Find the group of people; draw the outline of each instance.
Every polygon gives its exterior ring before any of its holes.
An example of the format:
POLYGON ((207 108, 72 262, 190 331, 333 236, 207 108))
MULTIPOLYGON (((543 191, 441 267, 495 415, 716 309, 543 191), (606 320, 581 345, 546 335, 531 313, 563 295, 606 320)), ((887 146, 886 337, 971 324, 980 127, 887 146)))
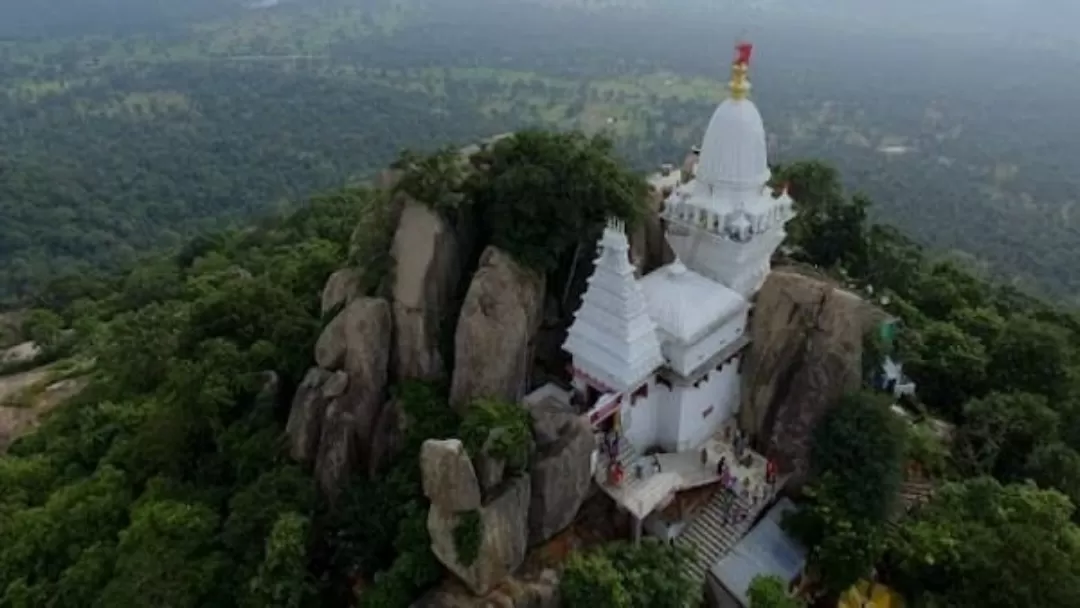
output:
MULTIPOLYGON (((739 479, 725 455, 716 462, 716 473, 721 482, 725 504, 723 524, 740 523, 748 516, 749 507, 755 507, 769 497, 774 490, 777 479, 777 471, 775 463, 771 460, 766 461, 764 483, 753 484, 749 476, 739 479)), ((729 427, 725 430, 725 437, 732 445, 732 457, 739 466, 748 467, 753 465, 753 455, 748 448, 749 441, 747 435, 740 430, 729 427)), ((701 456, 702 466, 708 467, 709 453, 707 448, 702 448, 701 456)))

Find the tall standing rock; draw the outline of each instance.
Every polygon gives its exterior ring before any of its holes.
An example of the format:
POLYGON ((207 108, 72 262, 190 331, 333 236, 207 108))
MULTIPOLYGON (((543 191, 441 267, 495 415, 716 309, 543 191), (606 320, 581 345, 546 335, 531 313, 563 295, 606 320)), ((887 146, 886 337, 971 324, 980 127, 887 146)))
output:
POLYGON ((505 490, 490 502, 478 510, 479 520, 480 546, 474 561, 465 564, 458 553, 454 530, 461 524, 463 515, 459 512, 450 511, 433 502, 429 511, 427 525, 432 544, 431 548, 436 557, 476 595, 483 595, 491 591, 494 586, 518 569, 524 561, 528 543, 528 528, 524 514, 528 512, 530 496, 530 482, 527 475, 508 483, 505 490))
POLYGON ((448 313, 447 309, 459 282, 461 266, 459 244, 452 229, 437 213, 420 203, 411 200, 405 204, 393 241, 391 253, 395 265, 393 291, 393 313, 396 345, 395 352, 395 367, 398 378, 435 379, 445 371, 439 348, 442 323, 448 313))
POLYGON ((323 389, 324 384, 332 374, 320 368, 316 367, 310 369, 297 389, 291 407, 286 429, 290 452, 294 459, 301 462, 313 462, 317 456, 327 402, 323 389))
POLYGON ((531 360, 531 343, 541 320, 544 298, 545 284, 543 276, 518 264, 507 253, 489 246, 481 256, 480 265, 472 280, 464 302, 455 336, 455 367, 452 380, 451 403, 460 410, 475 398, 486 397, 517 401, 524 389, 531 360))
POLYGON ((360 294, 361 280, 361 273, 356 268, 343 268, 331 274, 325 285, 321 298, 321 313, 325 315, 332 310, 342 307, 360 294))
POLYGON ((792 483, 799 486, 805 480, 813 429, 822 416, 847 392, 858 389, 861 381, 862 338, 865 332, 884 314, 857 296, 824 281, 787 271, 777 271, 770 274, 757 297, 751 329, 752 340, 742 377, 742 402, 739 414, 740 424, 777 463, 782 472, 793 474, 792 483))
POLYGON ((532 407, 533 433, 537 447, 537 456, 532 465, 530 473, 532 491, 529 510, 529 524, 530 544, 534 545, 548 540, 569 526, 586 498, 592 483, 591 457, 596 445, 593 430, 584 417, 538 403, 532 407))
POLYGON ((421 449, 420 462, 424 494, 433 505, 437 505, 445 511, 456 512, 478 509, 481 505, 481 490, 472 462, 461 441, 457 439, 439 440, 430 439, 424 442, 421 449))
POLYGON ((350 301, 327 325, 316 344, 316 361, 323 370, 336 373, 325 380, 329 402, 322 421, 315 472, 323 490, 328 496, 335 497, 345 479, 355 470, 362 470, 370 457, 373 431, 385 400, 392 327, 389 302, 376 298, 360 298, 350 301))

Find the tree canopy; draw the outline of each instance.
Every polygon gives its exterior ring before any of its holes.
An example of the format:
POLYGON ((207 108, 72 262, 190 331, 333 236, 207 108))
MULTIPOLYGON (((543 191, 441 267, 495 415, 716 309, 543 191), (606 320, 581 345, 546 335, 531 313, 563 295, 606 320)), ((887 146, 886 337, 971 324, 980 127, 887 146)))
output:
POLYGON ((560 582, 560 596, 565 608, 594 608, 599 605, 613 608, 685 608, 692 605, 701 592, 688 577, 688 565, 693 557, 683 550, 658 541, 646 540, 640 544, 614 543, 590 552, 574 554, 569 558, 560 582))

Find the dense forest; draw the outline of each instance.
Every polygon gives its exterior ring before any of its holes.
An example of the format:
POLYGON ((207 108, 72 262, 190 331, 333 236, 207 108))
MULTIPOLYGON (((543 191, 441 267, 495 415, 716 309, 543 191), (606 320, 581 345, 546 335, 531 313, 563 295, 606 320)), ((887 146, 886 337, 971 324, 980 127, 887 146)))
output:
POLYGON ((329 0, 264 3, 96 3, 72 14, 74 3, 52 0, 52 13, 0 8, 5 25, 34 16, 41 22, 0 31, 0 153, 0 300, 24 301, 52 278, 127 265, 146 252, 178 245, 193 235, 289 207, 308 194, 359 180, 391 160, 400 146, 423 149, 528 126, 607 131, 638 170, 680 158, 699 138, 712 107, 722 98, 729 44, 747 24, 760 52, 752 78, 777 160, 822 157, 843 168, 846 181, 879 200, 873 218, 899 225, 923 244, 958 258, 974 270, 1032 290, 1070 299, 1080 291, 1080 279, 1070 262, 1077 239, 1073 208, 1080 179, 1067 170, 1079 138, 1067 100, 1080 93, 1075 82, 1060 78, 1076 61, 1034 48, 978 46, 978 39, 855 27, 840 30, 803 26, 777 2, 753 14, 688 0, 661 11, 655 3, 535 0, 507 10, 506 0, 379 0, 362 3, 329 0), (131 17, 125 23, 102 6, 131 17))
MULTIPOLYGON (((214 233, 103 281, 87 278, 55 285, 42 299, 52 306, 29 313, 22 330, 44 346, 43 358, 60 359, 56 374, 88 378, 88 387, 48 417, 39 430, 16 441, 0 464, 0 606, 256 606, 359 605, 392 608, 404 607, 442 576, 429 548, 415 452, 424 438, 448 436, 476 422, 457 419, 438 384, 405 383, 398 392, 413 420, 402 456, 380 477, 350 481, 339 509, 328 510, 309 473, 282 453, 281 435, 289 400, 325 319, 319 315, 320 288, 331 271, 347 263, 361 269, 366 293, 385 289, 389 193, 358 188, 316 197, 298 210, 248 229, 214 233)), ((933 260, 901 232, 869 221, 871 201, 845 193, 837 172, 825 163, 809 162, 778 167, 778 179, 789 183, 799 211, 789 241, 797 261, 826 269, 843 284, 872 297, 904 322, 892 343, 868 333, 864 362, 890 352, 904 360, 919 388, 910 424, 895 416, 881 396, 869 390, 847 396, 819 426, 813 452, 814 478, 802 513, 786 525, 811 548, 810 574, 822 593, 835 595, 876 567, 879 576, 924 605, 1070 608, 1080 593, 1080 402, 1079 317, 1005 286, 984 281, 953 262, 933 260), (890 515, 899 484, 913 462, 940 486, 928 504, 896 522, 890 515), (955 426, 951 443, 927 431, 935 419, 955 426)), ((558 260, 608 212, 634 220, 644 185, 617 164, 602 141, 534 133, 506 140, 478 159, 495 177, 461 183, 440 159, 408 155, 402 188, 422 187, 441 213, 480 204, 477 216, 502 228, 481 231, 537 271, 559 272, 558 260), (567 174, 578 187, 564 190, 567 174)), ((616 546, 571 558, 561 586, 566 606, 682 607, 694 595, 679 575, 679 553, 648 544, 642 551, 616 546)), ((762 580, 757 608, 798 605, 779 602, 762 580)))

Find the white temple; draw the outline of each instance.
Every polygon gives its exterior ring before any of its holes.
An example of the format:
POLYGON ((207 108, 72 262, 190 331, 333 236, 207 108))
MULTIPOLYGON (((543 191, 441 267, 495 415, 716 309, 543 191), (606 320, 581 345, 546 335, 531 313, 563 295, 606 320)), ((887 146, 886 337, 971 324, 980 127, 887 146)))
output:
POLYGON ((785 237, 785 223, 793 218, 793 202, 786 192, 775 197, 770 187, 766 135, 761 115, 749 97, 750 45, 740 45, 729 85, 730 95, 715 111, 706 131, 694 177, 676 182, 660 216, 666 223, 666 236, 678 260, 637 280, 629 255, 629 245, 622 225, 611 221, 601 237, 595 269, 563 348, 572 356, 574 390, 598 428, 614 428, 640 453, 657 449, 668 453, 697 449, 738 411, 742 353, 749 342, 747 331, 752 301, 770 269, 770 258, 785 237))

